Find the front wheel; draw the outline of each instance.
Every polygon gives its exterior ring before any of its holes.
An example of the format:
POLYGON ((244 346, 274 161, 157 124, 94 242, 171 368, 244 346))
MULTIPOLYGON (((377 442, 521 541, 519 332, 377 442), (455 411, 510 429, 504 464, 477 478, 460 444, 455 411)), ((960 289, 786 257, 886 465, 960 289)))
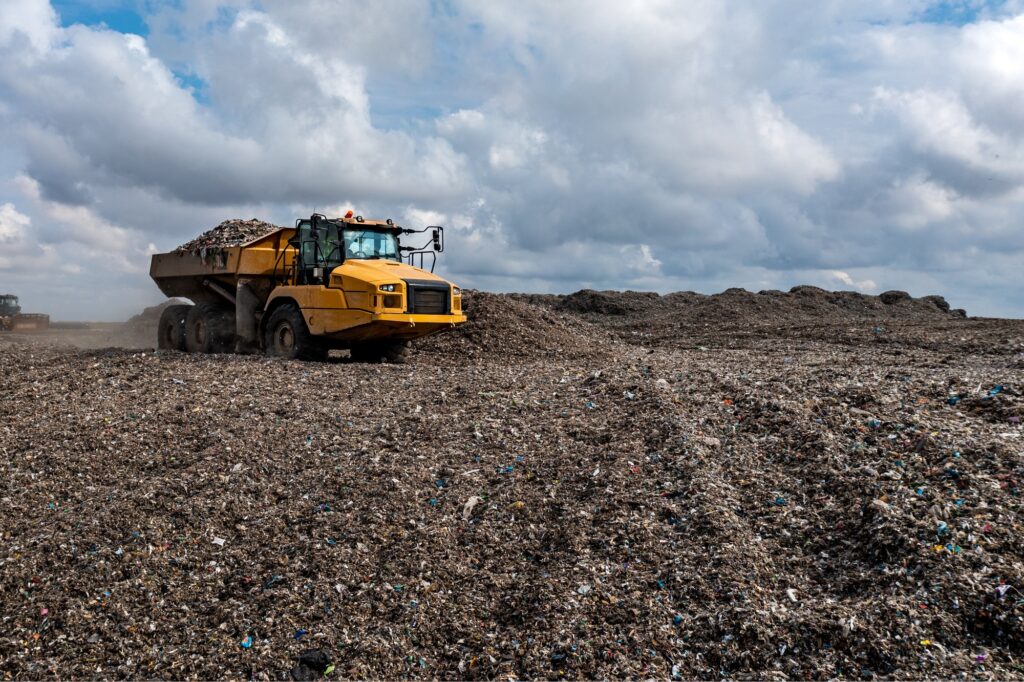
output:
POLYGON ((298 307, 293 304, 283 304, 271 312, 265 328, 264 347, 267 355, 289 359, 312 360, 321 360, 326 357, 326 353, 320 343, 310 332, 298 307))

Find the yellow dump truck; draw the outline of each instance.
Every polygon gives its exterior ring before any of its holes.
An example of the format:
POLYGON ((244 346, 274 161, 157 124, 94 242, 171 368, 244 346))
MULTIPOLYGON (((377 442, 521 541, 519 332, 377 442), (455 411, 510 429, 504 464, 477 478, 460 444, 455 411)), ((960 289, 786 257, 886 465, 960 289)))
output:
POLYGON ((150 275, 165 296, 191 299, 196 305, 170 305, 163 311, 158 328, 158 348, 204 353, 260 351, 285 358, 323 359, 330 349, 348 349, 357 361, 401 361, 411 340, 450 329, 465 321, 460 288, 432 273, 437 254, 443 250, 443 227, 435 226, 413 231, 388 221, 373 221, 350 215, 333 219, 317 214, 297 221, 294 228, 282 228, 238 246, 156 254, 152 258, 150 275), (421 234, 429 240, 422 246, 402 246, 401 237, 421 234))

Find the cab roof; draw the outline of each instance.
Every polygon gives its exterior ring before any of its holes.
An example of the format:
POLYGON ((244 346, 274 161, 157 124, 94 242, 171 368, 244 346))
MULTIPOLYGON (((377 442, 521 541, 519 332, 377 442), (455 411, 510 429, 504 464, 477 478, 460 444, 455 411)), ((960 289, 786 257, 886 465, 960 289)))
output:
POLYGON ((390 230, 399 231, 403 229, 395 223, 386 221, 365 219, 360 216, 354 216, 352 217, 327 218, 331 222, 338 223, 363 229, 368 228, 378 228, 384 230, 390 230))

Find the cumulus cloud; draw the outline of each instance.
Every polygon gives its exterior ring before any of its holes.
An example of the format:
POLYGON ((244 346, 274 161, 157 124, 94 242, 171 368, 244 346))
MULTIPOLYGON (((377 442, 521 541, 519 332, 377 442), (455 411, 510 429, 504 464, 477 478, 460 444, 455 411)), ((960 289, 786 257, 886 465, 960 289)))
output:
POLYGON ((17 210, 10 202, 0 205, 0 242, 7 246, 13 243, 22 241, 31 222, 30 218, 17 210))
MULTIPOLYGON (((145 277, 147 252, 168 249, 223 217, 259 215, 284 224, 313 210, 356 209, 416 225, 443 223, 451 230, 442 267, 466 286, 565 291, 585 286, 671 289, 786 288, 801 281, 871 291, 889 287, 944 295, 979 312, 1024 313, 1011 291, 1024 283, 1019 266, 997 290, 982 272, 989 264, 1010 262, 1024 253, 1024 99, 1024 8, 1018 0, 999 4, 880 0, 809 4, 795 0, 663 2, 494 2, 211 0, 151 4, 145 38, 97 25, 64 25, 46 0, 9 0, 0 6, 0 199, 0 240, 33 233, 16 259, 9 250, 2 267, 29 285, 55 268, 83 287, 116 287, 126 295, 84 304, 98 316, 120 314, 158 294, 145 277)), ((65 289, 62 299, 42 302, 58 310, 72 306, 65 289)))

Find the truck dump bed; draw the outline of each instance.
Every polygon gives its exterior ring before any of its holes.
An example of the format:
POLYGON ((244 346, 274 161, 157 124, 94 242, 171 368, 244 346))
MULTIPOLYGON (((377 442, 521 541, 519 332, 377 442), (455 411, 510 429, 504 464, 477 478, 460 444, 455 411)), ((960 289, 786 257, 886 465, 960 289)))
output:
POLYGON ((50 319, 48 315, 44 314, 27 314, 21 313, 10 319, 11 331, 20 332, 36 332, 48 330, 50 325, 50 319))
POLYGON ((240 246, 217 247, 194 252, 188 251, 153 254, 151 262, 150 275, 161 291, 169 297, 185 297, 197 302, 219 299, 218 295, 212 292, 208 283, 215 283, 233 292, 239 278, 272 278, 276 275, 280 277, 291 265, 295 250, 286 248, 288 240, 294 235, 294 228, 282 228, 240 246))

